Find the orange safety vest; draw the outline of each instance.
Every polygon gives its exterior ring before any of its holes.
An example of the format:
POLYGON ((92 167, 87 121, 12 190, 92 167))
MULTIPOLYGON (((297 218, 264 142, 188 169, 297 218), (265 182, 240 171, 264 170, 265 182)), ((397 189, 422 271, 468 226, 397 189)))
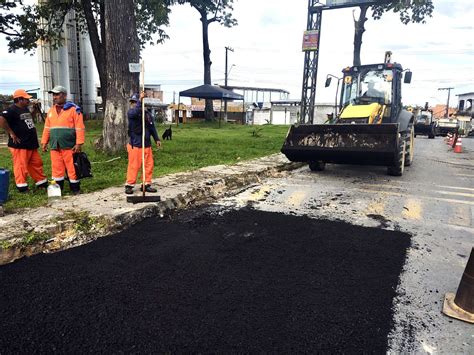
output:
POLYGON ((41 141, 42 144, 47 144, 49 141, 51 149, 71 149, 77 144, 84 144, 85 140, 85 127, 83 121, 83 117, 81 112, 77 112, 74 106, 71 107, 65 110, 61 110, 59 114, 57 112, 56 105, 52 106, 47 115, 41 141))

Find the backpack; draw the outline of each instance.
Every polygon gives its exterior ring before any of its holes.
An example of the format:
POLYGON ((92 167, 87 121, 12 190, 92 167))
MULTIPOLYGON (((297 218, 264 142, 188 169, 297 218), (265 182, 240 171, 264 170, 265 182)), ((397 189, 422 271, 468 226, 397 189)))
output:
POLYGON ((85 152, 81 152, 79 153, 74 153, 73 156, 73 160, 76 174, 78 179, 84 178, 91 177, 93 176, 91 170, 91 164, 85 152))

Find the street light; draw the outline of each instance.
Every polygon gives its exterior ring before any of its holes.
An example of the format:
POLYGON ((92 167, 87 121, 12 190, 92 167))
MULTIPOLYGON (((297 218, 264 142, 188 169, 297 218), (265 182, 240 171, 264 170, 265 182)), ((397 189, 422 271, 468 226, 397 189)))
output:
POLYGON ((232 68, 236 66, 235 64, 232 64, 230 68, 229 69, 228 73, 227 74, 227 80, 230 75, 232 68))
POLYGON ((337 109, 338 105, 338 94, 340 81, 343 79, 331 74, 327 74, 325 85, 325 87, 329 87, 331 83, 331 79, 334 78, 337 80, 337 86, 335 98, 335 103, 334 110, 335 108, 334 115, 336 117, 337 117, 338 111, 337 109))
MULTIPOLYGON (((225 55, 225 89, 227 89, 228 79, 228 75, 230 71, 230 69, 228 72, 228 51, 234 52, 233 48, 229 47, 226 46, 225 49, 226 50, 225 55)), ((226 123, 227 121, 227 101, 225 98, 224 103, 224 119, 226 123)))

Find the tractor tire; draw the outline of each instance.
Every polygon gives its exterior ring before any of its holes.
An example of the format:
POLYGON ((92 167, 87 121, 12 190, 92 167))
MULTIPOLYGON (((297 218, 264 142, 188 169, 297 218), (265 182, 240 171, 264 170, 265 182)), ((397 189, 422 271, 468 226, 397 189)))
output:
POLYGON ((399 140, 397 156, 397 158, 394 164, 395 165, 389 166, 387 168, 387 174, 393 176, 402 176, 404 171, 405 164, 406 146, 406 140, 401 137, 399 140))
POLYGON ((406 137, 406 145, 405 162, 405 166, 411 166, 414 158, 414 141, 415 143, 414 136, 414 128, 412 124, 410 124, 408 128, 408 133, 406 137))
POLYGON ((309 167, 311 171, 324 171, 326 162, 321 161, 310 161, 309 163, 309 167))
POLYGON ((434 139, 436 134, 435 129, 432 125, 431 129, 432 128, 429 134, 428 135, 428 139, 434 139))

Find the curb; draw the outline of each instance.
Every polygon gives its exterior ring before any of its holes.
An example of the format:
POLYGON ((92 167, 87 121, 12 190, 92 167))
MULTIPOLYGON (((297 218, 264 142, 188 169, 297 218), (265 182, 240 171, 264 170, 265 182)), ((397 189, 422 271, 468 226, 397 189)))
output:
MULTIPOLYGON (((117 233, 147 218, 158 216, 162 217, 170 212, 208 203, 216 199, 237 194, 245 187, 257 183, 266 178, 279 176, 284 172, 299 168, 305 164, 290 162, 280 154, 275 155, 227 166, 206 167, 192 172, 168 175, 154 180, 163 180, 160 185, 165 187, 167 182, 187 179, 192 182, 180 192, 172 191, 170 196, 157 203, 147 203, 130 206, 126 204, 123 194, 122 187, 106 189, 115 200, 109 202, 125 206, 118 212, 106 206, 100 214, 92 210, 94 202, 79 208, 74 204, 74 200, 66 199, 47 208, 40 208, 28 211, 30 216, 34 213, 40 215, 28 221, 22 218, 25 214, 14 216, 9 227, 15 231, 8 235, 0 232, 0 265, 6 264, 26 256, 30 256, 41 253, 50 253, 86 244, 100 238, 117 233)), ((98 192, 85 195, 94 196, 98 201, 104 198, 98 192)), ((9 228, 1 228, 5 231, 9 228)))

